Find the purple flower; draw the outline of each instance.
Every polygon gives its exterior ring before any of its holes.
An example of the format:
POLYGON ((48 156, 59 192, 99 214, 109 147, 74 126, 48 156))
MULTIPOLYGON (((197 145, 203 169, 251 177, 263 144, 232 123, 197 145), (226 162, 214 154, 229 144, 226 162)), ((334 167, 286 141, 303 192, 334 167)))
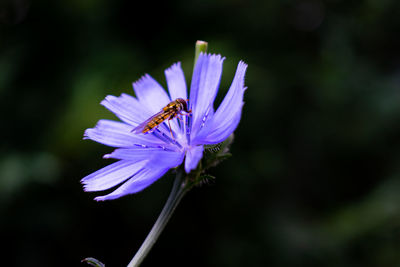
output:
POLYGON ((184 161, 184 168, 187 173, 196 168, 203 155, 204 144, 216 144, 225 140, 236 128, 240 120, 245 88, 244 83, 244 78, 247 66, 243 61, 239 62, 235 76, 228 92, 218 109, 214 112, 213 104, 219 86, 224 58, 219 55, 213 55, 201 53, 196 64, 192 78, 189 102, 189 107, 192 111, 190 118, 182 115, 182 120, 174 119, 170 121, 171 127, 174 137, 172 139, 167 122, 162 123, 150 134, 138 134, 132 133, 132 129, 159 111, 170 102, 178 98, 188 99, 185 78, 179 62, 165 71, 169 92, 169 96, 165 91, 151 76, 146 75, 132 85, 137 98, 124 94, 118 97, 109 95, 100 103, 114 113, 122 122, 106 120, 100 120, 94 128, 87 129, 84 134, 85 138, 116 148, 111 154, 107 154, 103 158, 111 158, 119 160, 87 176, 81 180, 85 191, 102 191, 118 186, 114 191, 106 195, 94 198, 99 201, 114 199, 143 190, 162 176, 170 169, 178 166, 184 161))

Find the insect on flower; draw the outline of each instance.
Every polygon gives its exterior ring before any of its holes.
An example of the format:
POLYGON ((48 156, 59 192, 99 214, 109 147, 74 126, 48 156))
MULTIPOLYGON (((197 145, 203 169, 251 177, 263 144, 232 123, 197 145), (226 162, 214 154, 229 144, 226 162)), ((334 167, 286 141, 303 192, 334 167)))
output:
MULTIPOLYGON (((160 124, 167 120, 171 137, 174 138, 169 121, 173 119, 179 115, 183 116, 184 115, 189 115, 191 112, 191 110, 188 110, 187 100, 181 98, 177 98, 162 108, 162 110, 140 124, 131 131, 134 133, 150 133, 154 131, 160 124), (184 111, 186 113, 181 113, 184 111)), ((180 117, 177 118, 181 119, 180 117)))
POLYGON ((189 173, 196 168, 203 157, 204 146, 219 144, 228 138, 234 131, 240 122, 243 104, 243 99, 246 88, 244 83, 247 66, 243 61, 239 62, 232 82, 223 100, 216 109, 213 104, 217 94, 222 73, 224 58, 220 55, 200 53, 193 72, 190 88, 190 94, 187 93, 187 87, 184 74, 179 62, 174 64, 165 71, 168 88, 168 94, 161 85, 148 74, 132 84, 136 97, 125 94, 117 97, 109 95, 100 103, 114 113, 122 122, 101 119, 96 126, 85 131, 84 138, 92 140, 115 148, 110 154, 105 154, 104 158, 118 160, 109 165, 85 177, 81 181, 84 185, 84 190, 88 192, 101 191, 116 188, 111 193, 94 198, 98 201, 110 200, 141 191, 149 186, 161 177, 169 170, 183 164, 185 172, 189 173), (168 131, 172 132, 173 138, 169 137, 168 131))

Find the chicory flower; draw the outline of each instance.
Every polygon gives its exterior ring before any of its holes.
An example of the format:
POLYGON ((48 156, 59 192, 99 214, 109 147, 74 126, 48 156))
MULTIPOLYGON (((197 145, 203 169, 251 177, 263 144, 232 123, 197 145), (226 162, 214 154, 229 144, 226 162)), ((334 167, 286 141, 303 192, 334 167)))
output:
POLYGON ((165 121, 150 134, 138 134, 131 132, 135 127, 159 111, 170 102, 178 98, 188 99, 184 74, 178 62, 165 71, 169 94, 150 76, 146 75, 132 85, 137 98, 124 94, 118 97, 108 96, 100 103, 115 114, 122 122, 107 120, 100 120, 94 128, 87 129, 84 134, 85 138, 116 148, 113 152, 104 156, 104 158, 111 158, 119 160, 87 176, 81 180, 85 191, 101 191, 116 187, 114 191, 106 195, 94 198, 99 201, 114 199, 143 190, 162 176, 170 169, 179 166, 184 160, 184 167, 186 174, 196 168, 203 155, 204 145, 218 144, 231 135, 240 121, 245 88, 244 79, 247 66, 244 62, 240 61, 230 88, 217 110, 214 110, 213 103, 217 93, 219 86, 224 58, 219 55, 214 55, 201 53, 195 65, 190 88, 189 107, 192 111, 191 115, 170 121, 173 138, 171 136, 169 127, 165 121))

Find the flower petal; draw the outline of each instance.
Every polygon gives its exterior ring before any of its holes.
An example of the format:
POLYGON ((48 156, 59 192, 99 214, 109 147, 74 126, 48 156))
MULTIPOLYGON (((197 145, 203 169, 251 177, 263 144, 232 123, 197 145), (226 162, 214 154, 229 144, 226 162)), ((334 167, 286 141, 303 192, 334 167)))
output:
POLYGON ((188 99, 187 98, 187 90, 186 83, 183 71, 181 67, 181 63, 179 62, 175 64, 174 64, 168 69, 165 72, 165 74, 168 86, 170 97, 172 101, 178 98, 188 99))
POLYGON ((95 200, 99 201, 110 200, 118 198, 128 194, 136 193, 142 190, 150 185, 157 180, 163 175, 171 168, 178 166, 182 162, 183 158, 183 153, 174 153, 167 157, 161 158, 155 157, 151 160, 147 161, 146 166, 130 179, 119 187, 114 191, 104 196, 96 197, 95 200))
POLYGON ((123 148, 114 150, 113 152, 104 156, 104 158, 111 158, 125 160, 130 160, 134 161, 136 160, 147 159, 151 161, 157 161, 161 163, 167 159, 167 162, 171 158, 175 159, 181 157, 183 153, 177 151, 167 150, 160 148, 155 147, 153 148, 123 148))
POLYGON ((237 107, 241 110, 229 116, 231 117, 229 121, 227 120, 222 123, 224 124, 219 125, 219 127, 214 128, 207 136, 207 137, 200 141, 195 140, 197 141, 195 142, 200 142, 203 144, 217 144, 222 142, 230 136, 234 131, 237 127, 240 121, 241 117, 241 111, 243 104, 241 104, 237 107))
POLYGON ((106 190, 119 184, 126 180, 134 175, 144 167, 147 161, 142 159, 141 161, 130 161, 122 160, 109 165, 83 178, 81 181, 84 185, 84 191, 99 191, 106 190))
POLYGON ((205 120, 213 107, 213 103, 217 93, 222 71, 222 67, 224 59, 219 55, 213 55, 200 53, 200 54, 195 67, 192 79, 190 97, 190 105, 192 110, 191 137, 193 138, 203 126, 205 120))
MULTIPOLYGON (((173 101, 178 98, 188 99, 187 98, 187 90, 186 83, 183 71, 181 67, 181 63, 179 62, 173 65, 165 71, 165 74, 171 101, 173 101)), ((178 123, 178 119, 172 119, 174 120, 170 121, 171 127, 173 131, 179 134, 183 134, 182 130, 178 123)))
POLYGON ((229 91, 211 119, 207 122, 205 126, 194 139, 192 143, 195 144, 215 144, 223 141, 235 130, 240 120, 243 103, 243 97, 245 89, 244 82, 244 77, 246 72, 247 66, 244 62, 240 61, 238 65, 237 70, 229 91))
POLYGON ((202 157, 203 153, 203 146, 196 146, 187 150, 186 154, 185 163, 185 169, 186 173, 188 173, 192 170, 196 168, 198 164, 202 157))
POLYGON ((153 183, 169 170, 166 168, 162 168, 164 169, 158 168, 160 169, 152 169, 154 170, 147 169, 143 169, 139 172, 133 177, 120 186, 115 190, 107 195, 101 196, 96 197, 95 200, 98 201, 112 200, 126 195, 136 193, 151 185, 153 183))
POLYGON ((97 142, 113 147, 123 147, 146 146, 153 146, 157 145, 164 146, 169 146, 153 135, 147 134, 134 134, 130 131, 134 128, 127 124, 119 122, 108 120, 100 120, 94 128, 87 129, 84 134, 84 139, 90 139, 97 142))
POLYGON ((140 79, 136 82, 132 84, 137 97, 142 105, 146 106, 150 110, 153 115, 158 112, 171 101, 168 95, 158 82, 151 77, 150 75, 146 74, 140 79))
POLYGON ((117 97, 109 95, 100 103, 111 111, 119 118, 123 121, 134 126, 138 125, 153 115, 146 106, 142 105, 138 100, 131 96, 126 94, 121 94, 121 96, 117 97))

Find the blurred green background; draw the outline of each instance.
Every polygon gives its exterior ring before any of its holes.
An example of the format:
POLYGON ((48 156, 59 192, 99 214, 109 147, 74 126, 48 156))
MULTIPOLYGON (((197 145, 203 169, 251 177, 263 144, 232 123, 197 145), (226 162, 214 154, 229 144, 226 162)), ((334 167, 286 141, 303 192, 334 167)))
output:
POLYGON ((248 63, 244 112, 232 147, 233 157, 210 171, 217 177, 215 183, 193 190, 186 196, 143 266, 400 266, 400 2, 395 0, 346 1, 342 0, 261 1, 225 0, 166 1, 162 2, 117 0, 57 1, 1 0, 0 6, 0 113, 2 118, 0 156, 0 214, 1 266, 86 266, 79 261, 88 256, 97 257, 109 266, 126 266, 142 242, 164 204, 172 184, 173 176, 169 174, 141 193, 110 202, 98 203, 92 200, 97 194, 84 193, 78 180, 110 162, 100 157, 113 149, 82 139, 84 129, 93 127, 100 118, 116 118, 98 103, 108 94, 132 93, 131 83, 147 72, 165 86, 164 69, 181 60, 188 81, 191 75, 195 40, 209 41, 209 51, 226 57, 218 102, 226 94, 240 58, 248 63))

